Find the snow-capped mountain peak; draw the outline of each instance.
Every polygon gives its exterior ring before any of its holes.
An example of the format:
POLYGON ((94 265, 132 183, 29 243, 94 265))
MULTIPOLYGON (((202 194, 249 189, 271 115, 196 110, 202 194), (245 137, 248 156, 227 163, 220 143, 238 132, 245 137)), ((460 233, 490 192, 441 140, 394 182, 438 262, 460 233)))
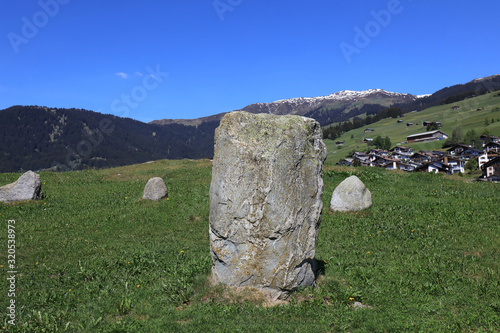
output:
POLYGON ((308 97, 303 97, 287 99, 278 100, 270 103, 261 103, 264 104, 274 104, 291 103, 295 104, 297 103, 301 103, 311 104, 317 102, 322 102, 326 100, 344 102, 350 101, 363 98, 368 98, 376 94, 381 95, 378 97, 400 97, 409 96, 416 97, 414 95, 392 92, 381 89, 371 89, 367 90, 359 91, 347 90, 339 91, 326 96, 308 97))

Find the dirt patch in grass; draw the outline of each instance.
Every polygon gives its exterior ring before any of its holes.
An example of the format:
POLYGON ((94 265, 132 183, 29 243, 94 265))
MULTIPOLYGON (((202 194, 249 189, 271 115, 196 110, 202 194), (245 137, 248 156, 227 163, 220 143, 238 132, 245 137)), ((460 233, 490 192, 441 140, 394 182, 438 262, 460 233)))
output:
POLYGON ((279 305, 285 305, 289 304, 289 300, 282 300, 277 298, 277 294, 267 290, 251 287, 231 287, 221 284, 215 284, 210 276, 208 279, 208 287, 203 293, 189 304, 184 304, 176 309, 179 311, 183 311, 186 307, 199 303, 207 303, 236 304, 252 304, 256 306, 269 307, 273 307, 279 305))

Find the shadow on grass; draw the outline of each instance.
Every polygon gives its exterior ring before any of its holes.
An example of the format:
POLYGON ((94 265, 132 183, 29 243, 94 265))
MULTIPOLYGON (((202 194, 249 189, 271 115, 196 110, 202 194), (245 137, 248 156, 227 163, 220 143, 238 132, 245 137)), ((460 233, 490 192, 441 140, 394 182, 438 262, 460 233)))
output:
POLYGON ((326 263, 324 260, 315 258, 314 261, 314 272, 316 280, 322 275, 325 275, 325 271, 326 263))

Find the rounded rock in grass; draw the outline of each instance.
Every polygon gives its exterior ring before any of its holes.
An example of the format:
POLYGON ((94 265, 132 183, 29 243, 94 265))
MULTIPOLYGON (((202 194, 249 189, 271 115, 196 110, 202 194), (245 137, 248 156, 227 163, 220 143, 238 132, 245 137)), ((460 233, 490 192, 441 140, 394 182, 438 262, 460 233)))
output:
POLYGON ((337 186, 332 195, 330 206, 331 210, 336 211, 360 211, 369 208, 372 204, 371 193, 357 176, 353 175, 342 182, 337 186))
POLYGON ((10 203, 12 202, 34 200, 42 198, 41 183, 40 176, 34 172, 28 171, 21 176, 16 182, 0 187, 0 202, 10 203))
POLYGON ((297 116, 279 116, 268 114, 253 114, 245 112, 232 112, 224 116, 215 134, 215 150, 210 191, 210 225, 209 229, 214 282, 226 284, 231 287, 252 287, 267 291, 280 298, 285 298, 289 292, 299 287, 314 285, 316 280, 315 249, 316 238, 321 216, 323 183, 321 175, 326 153, 319 123, 313 119, 297 116))
POLYGON ((165 183, 163 179, 159 177, 154 177, 150 179, 149 180, 146 185, 143 194, 143 199, 148 200, 153 200, 158 201, 167 196, 168 194, 167 188, 165 183))

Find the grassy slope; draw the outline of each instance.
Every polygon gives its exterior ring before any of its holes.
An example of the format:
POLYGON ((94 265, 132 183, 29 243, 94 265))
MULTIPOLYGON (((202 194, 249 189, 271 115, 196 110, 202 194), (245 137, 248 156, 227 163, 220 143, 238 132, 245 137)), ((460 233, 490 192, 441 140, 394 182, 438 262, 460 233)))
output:
MULTIPOLYGON (((323 217, 318 236, 316 258, 327 263, 318 287, 296 292, 291 305, 266 308, 247 302, 228 301, 221 296, 220 289, 208 289, 206 278, 210 271, 208 225, 211 164, 208 160, 162 161, 107 170, 41 174, 45 198, 41 201, 0 206, 4 232, 0 233, 0 266, 0 281, 2 324, 13 332, 69 331, 74 332, 260 332, 349 331, 353 332, 406 331, 446 332, 453 331, 500 331, 500 238, 498 205, 500 193, 496 184, 468 183, 430 174, 407 174, 371 168, 350 169, 327 166, 324 173, 325 188, 323 217), (331 213, 327 207, 332 191, 346 176, 356 173, 372 192, 374 207, 360 213, 331 213), (5 324, 7 255, 7 219, 16 219, 17 263, 16 327, 5 324), (164 177, 169 191, 169 198, 160 202, 141 201, 142 191, 147 180, 154 176, 164 177), (370 305, 372 309, 354 310, 350 305, 355 300, 370 305)), ((16 180, 19 174, 0 174, 0 185, 16 180)))
MULTIPOLYGON (((441 122, 443 126, 440 130, 450 136, 456 127, 461 127, 463 134, 472 129, 481 134, 486 130, 492 135, 500 136, 500 97, 493 97, 497 92, 451 104, 438 106, 426 109, 419 112, 409 113, 402 117, 403 123, 397 123, 397 119, 384 119, 380 121, 361 128, 350 131, 346 133, 336 140, 324 140, 328 147, 329 159, 334 161, 335 163, 346 156, 351 150, 364 151, 369 149, 367 145, 362 143, 363 136, 366 138, 374 138, 380 134, 382 137, 389 136, 393 145, 405 142, 408 135, 419 133, 426 132, 426 128, 416 124, 422 121, 434 121, 441 122), (344 141, 345 145, 341 147, 335 146, 335 141, 344 141), (364 129, 369 127, 376 130, 373 132, 364 133, 364 129), (459 110, 452 110, 453 105, 461 106, 459 110), (405 126, 408 121, 415 125, 409 127, 405 126), (488 119, 489 125, 485 126, 485 119, 488 119), (495 119, 495 123, 491 123, 491 119, 495 119), (478 111, 476 110, 484 108, 484 110, 478 111), (472 106, 473 111, 470 110, 472 106)), ((442 148, 442 141, 427 143, 403 144, 418 150, 430 150, 442 148)))

